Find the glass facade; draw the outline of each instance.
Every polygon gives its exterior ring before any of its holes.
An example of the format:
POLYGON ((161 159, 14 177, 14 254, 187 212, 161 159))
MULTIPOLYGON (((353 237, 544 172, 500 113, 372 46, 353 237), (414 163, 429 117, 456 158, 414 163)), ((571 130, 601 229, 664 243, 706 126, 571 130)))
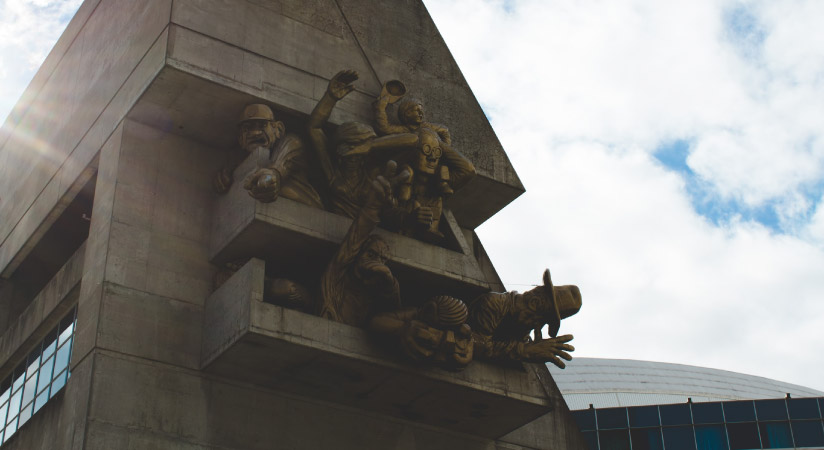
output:
POLYGON ((41 408, 46 402, 60 391, 70 376, 68 367, 70 358, 76 320, 76 306, 46 337, 43 341, 32 350, 26 359, 19 364, 10 376, 5 379, 0 386, 0 444, 4 443, 41 408))
POLYGON ((787 398, 763 400, 716 402, 578 410, 572 413, 591 450, 734 450, 757 449, 824 448, 824 423, 822 413, 824 409, 824 398, 787 398))

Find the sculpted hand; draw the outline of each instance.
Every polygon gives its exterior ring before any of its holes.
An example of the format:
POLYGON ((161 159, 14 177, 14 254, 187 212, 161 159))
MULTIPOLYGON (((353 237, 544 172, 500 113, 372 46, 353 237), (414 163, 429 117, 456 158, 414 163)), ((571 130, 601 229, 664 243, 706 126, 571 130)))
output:
POLYGON ((416 202, 416 207, 413 211, 413 217, 416 223, 420 225, 425 227, 429 227, 432 223, 434 219, 434 213, 431 207, 427 207, 421 206, 416 202))
POLYGON ((232 171, 227 168, 224 168, 218 171, 213 181, 213 186, 215 191, 220 194, 226 193, 229 189, 233 181, 232 171))
POLYGON ((330 81, 327 90, 335 99, 340 100, 353 90, 354 90, 354 86, 350 84, 359 78, 357 72, 353 70, 342 70, 335 75, 330 81))
POLYGON ((246 178, 244 182, 244 188, 248 191, 250 196, 262 202, 267 203, 275 201, 278 196, 280 188, 280 175, 278 171, 273 169, 258 169, 246 178))
POLYGON ((566 343, 573 339, 573 335, 563 335, 555 338, 545 339, 524 344, 524 356, 527 361, 532 362, 551 362, 558 367, 563 369, 565 365, 560 358, 570 361, 572 357, 568 352, 574 351, 574 347, 566 343))
POLYGON ((385 167, 384 175, 380 175, 372 182, 374 189, 374 201, 379 203, 384 207, 393 207, 397 206, 397 199, 394 194, 398 185, 410 179, 412 174, 408 171, 404 170, 397 174, 397 162, 390 160, 385 167))

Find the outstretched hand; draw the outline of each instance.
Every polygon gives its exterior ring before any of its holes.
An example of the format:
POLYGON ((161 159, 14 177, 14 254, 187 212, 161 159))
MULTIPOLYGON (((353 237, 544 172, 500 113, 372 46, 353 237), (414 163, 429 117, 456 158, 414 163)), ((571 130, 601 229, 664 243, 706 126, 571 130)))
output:
POLYGON ((391 160, 387 162, 384 171, 384 175, 379 175, 372 183, 375 193, 374 198, 379 202, 382 207, 397 207, 397 199, 394 194, 398 185, 407 181, 411 178, 411 172, 406 169, 397 174, 397 163, 391 160))
POLYGON ((353 70, 342 70, 332 77, 328 86, 328 91, 335 99, 340 100, 353 90, 355 89, 352 83, 358 79, 359 77, 357 72, 353 70))
POLYGON ((565 335, 554 338, 544 339, 524 344, 524 355, 526 360, 530 362, 551 362, 561 369, 565 368, 565 364, 560 358, 569 361, 573 358, 569 353, 575 350, 573 346, 566 343, 573 339, 573 335, 565 335))

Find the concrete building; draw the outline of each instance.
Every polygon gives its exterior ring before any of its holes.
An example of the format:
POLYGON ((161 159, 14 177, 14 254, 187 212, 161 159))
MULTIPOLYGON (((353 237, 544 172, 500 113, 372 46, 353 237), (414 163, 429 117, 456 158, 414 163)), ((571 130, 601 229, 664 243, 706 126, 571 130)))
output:
POLYGON ((591 450, 644 449, 727 450, 773 448, 824 448, 824 392, 761 377, 720 370, 678 364, 616 359, 577 358, 563 371, 549 368, 584 434, 591 450))
POLYGON ((473 229, 523 192, 523 186, 423 5, 419 1, 337 0, 85 0, 4 125, 0 145, 0 397, 2 449, 409 449, 514 449, 585 448, 584 441, 555 384, 542 364, 511 368, 476 362, 460 374, 415 366, 381 347, 363 330, 262 302, 263 278, 268 272, 312 279, 342 239, 350 222, 347 218, 282 198, 268 205, 254 201, 237 185, 223 197, 213 193, 212 181, 228 149, 235 145, 236 119, 246 104, 269 104, 289 130, 301 130, 333 73, 350 67, 362 74, 356 89, 333 111, 331 124, 371 119, 371 103, 386 80, 402 79, 427 106, 430 115, 450 124, 454 143, 475 165, 479 175, 447 202, 444 220, 451 244, 445 248, 382 231, 394 251, 390 263, 401 284, 421 295, 437 292, 467 298, 503 287, 473 229), (214 281, 220 265, 238 258, 252 258, 218 289, 214 281))

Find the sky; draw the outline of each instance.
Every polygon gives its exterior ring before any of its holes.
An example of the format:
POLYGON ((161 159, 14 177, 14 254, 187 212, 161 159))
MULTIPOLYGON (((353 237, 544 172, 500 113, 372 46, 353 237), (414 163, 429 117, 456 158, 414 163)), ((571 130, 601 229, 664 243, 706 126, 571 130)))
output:
MULTIPOLYGON (((427 0, 426 5, 528 191, 477 230, 507 289, 526 290, 540 282, 543 269, 549 266, 555 284, 578 284, 585 302, 579 314, 563 321, 560 332, 574 334, 575 356, 636 359, 690 364, 763 376, 824 391, 824 83, 824 2, 817 0, 489 0, 427 0)), ((77 0, 0 0, 0 119, 4 120, 81 1, 77 0)))

